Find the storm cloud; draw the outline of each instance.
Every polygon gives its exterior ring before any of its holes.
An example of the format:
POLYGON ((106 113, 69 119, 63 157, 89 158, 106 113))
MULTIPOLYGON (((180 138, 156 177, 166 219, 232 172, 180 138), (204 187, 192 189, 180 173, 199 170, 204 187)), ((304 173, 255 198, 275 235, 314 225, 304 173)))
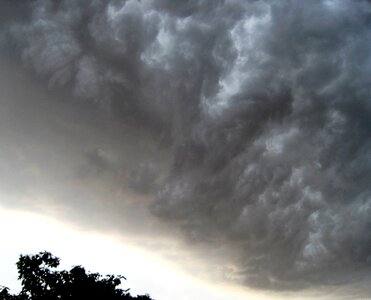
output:
MULTIPOLYGON (((85 152, 85 161, 112 177, 129 175, 129 187, 136 193, 149 195, 151 199, 147 206, 150 214, 162 222, 178 229, 187 243, 234 253, 233 276, 240 278, 245 285, 263 288, 289 290, 321 285, 344 284, 369 276, 371 269, 371 167, 371 3, 362 0, 290 1, 197 0, 181 1, 159 0, 97 1, 35 1, 2 1, 1 11, 15 11, 12 18, 3 18, 0 39, 3 52, 22 61, 22 65, 52 90, 69 96, 76 105, 96 110, 101 116, 121 125, 111 129, 117 132, 134 129, 145 133, 156 141, 156 152, 166 152, 170 167, 164 172, 149 158, 128 165, 124 175, 116 168, 120 159, 111 158, 104 149, 92 148, 85 152)), ((115 142, 125 145, 125 140, 115 142)))

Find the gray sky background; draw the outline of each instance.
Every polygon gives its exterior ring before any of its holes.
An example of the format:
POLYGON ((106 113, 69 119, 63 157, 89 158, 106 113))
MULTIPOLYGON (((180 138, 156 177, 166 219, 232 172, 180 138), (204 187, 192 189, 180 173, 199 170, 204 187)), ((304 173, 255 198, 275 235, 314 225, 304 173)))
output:
POLYGON ((371 103, 370 99, 371 49, 371 3, 367 1, 330 0, 324 1, 245 1, 234 0, 174 1, 167 0, 119 1, 39 1, 3 1, 0 5, 0 36, 1 58, 0 85, 0 167, 2 206, 51 214, 68 222, 124 236, 129 236, 144 248, 153 250, 193 272, 198 276, 257 290, 278 293, 291 293, 297 297, 311 291, 320 291, 324 297, 359 299, 370 295, 371 239, 371 103))

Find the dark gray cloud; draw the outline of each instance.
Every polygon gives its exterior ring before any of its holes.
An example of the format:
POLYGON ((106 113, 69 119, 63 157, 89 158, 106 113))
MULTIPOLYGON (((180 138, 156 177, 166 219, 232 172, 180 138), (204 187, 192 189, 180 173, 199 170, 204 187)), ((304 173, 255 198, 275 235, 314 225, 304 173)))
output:
POLYGON ((142 162, 134 169, 130 172, 130 185, 131 187, 139 192, 149 192, 156 188, 156 182, 155 182, 159 174, 158 175, 159 172, 156 167, 152 162, 142 162))
MULTIPOLYGON (((371 59, 371 4, 366 1, 329 0, 323 1, 154 1, 92 1, 87 4, 80 1, 39 1, 30 2, 21 12, 29 17, 9 18, 0 36, 4 49, 19 55, 24 65, 55 90, 65 93, 125 127, 144 131, 158 141, 155 151, 171 153, 167 159, 172 161, 170 171, 158 172, 151 161, 131 165, 131 187, 145 192, 156 190, 149 208, 152 214, 180 230, 187 241, 212 247, 228 246, 235 255, 237 274, 245 284, 263 288, 286 289, 303 288, 314 285, 349 283, 370 273, 371 261, 371 112, 370 89, 371 59), (165 179, 157 180, 160 173, 165 179)), ((111 170, 112 163, 102 149, 92 148, 85 157, 100 170, 111 170)), ((9 9, 9 2, 1 4, 9 9)))

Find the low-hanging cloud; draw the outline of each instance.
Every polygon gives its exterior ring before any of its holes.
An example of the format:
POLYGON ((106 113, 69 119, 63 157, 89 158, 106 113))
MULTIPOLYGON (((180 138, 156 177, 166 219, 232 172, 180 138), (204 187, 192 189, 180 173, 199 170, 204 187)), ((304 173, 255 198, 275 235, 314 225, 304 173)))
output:
MULTIPOLYGON (((17 13, 3 21, 0 38, 3 50, 21 59, 23 64, 48 84, 49 88, 66 93, 75 99, 99 110, 102 115, 117 120, 128 127, 139 128, 157 139, 159 152, 162 148, 172 153, 170 170, 163 181, 154 162, 145 161, 131 172, 131 188, 154 196, 149 208, 152 215, 179 228, 187 241, 217 247, 226 244, 238 254, 235 258, 236 272, 246 285, 276 289, 292 289, 325 284, 349 283, 357 276, 369 275, 371 268, 371 120, 370 82, 371 68, 371 4, 367 1, 328 0, 318 1, 270 1, 208 0, 170 1, 166 0, 90 1, 54 1, 39 0, 20 3, 5 1, 1 6, 17 13)), ((103 149, 94 149, 86 153, 86 159, 104 171, 111 172, 114 167, 103 149)))

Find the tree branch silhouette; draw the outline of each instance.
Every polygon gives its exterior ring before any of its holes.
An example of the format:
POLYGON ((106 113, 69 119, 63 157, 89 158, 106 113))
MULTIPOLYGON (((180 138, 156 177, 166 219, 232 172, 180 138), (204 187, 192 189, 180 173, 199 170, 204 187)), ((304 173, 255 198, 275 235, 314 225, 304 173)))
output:
POLYGON ((49 252, 45 251, 34 255, 21 255, 17 263, 18 275, 18 279, 21 280, 22 290, 17 294, 10 294, 8 287, 0 287, 0 300, 61 300, 94 299, 117 300, 153 300, 148 294, 144 295, 132 296, 129 291, 131 289, 122 289, 118 287, 126 278, 121 275, 102 275, 98 273, 92 273, 88 272, 81 266, 74 266, 69 271, 63 270, 62 271, 56 270, 60 263, 60 259, 49 252))

